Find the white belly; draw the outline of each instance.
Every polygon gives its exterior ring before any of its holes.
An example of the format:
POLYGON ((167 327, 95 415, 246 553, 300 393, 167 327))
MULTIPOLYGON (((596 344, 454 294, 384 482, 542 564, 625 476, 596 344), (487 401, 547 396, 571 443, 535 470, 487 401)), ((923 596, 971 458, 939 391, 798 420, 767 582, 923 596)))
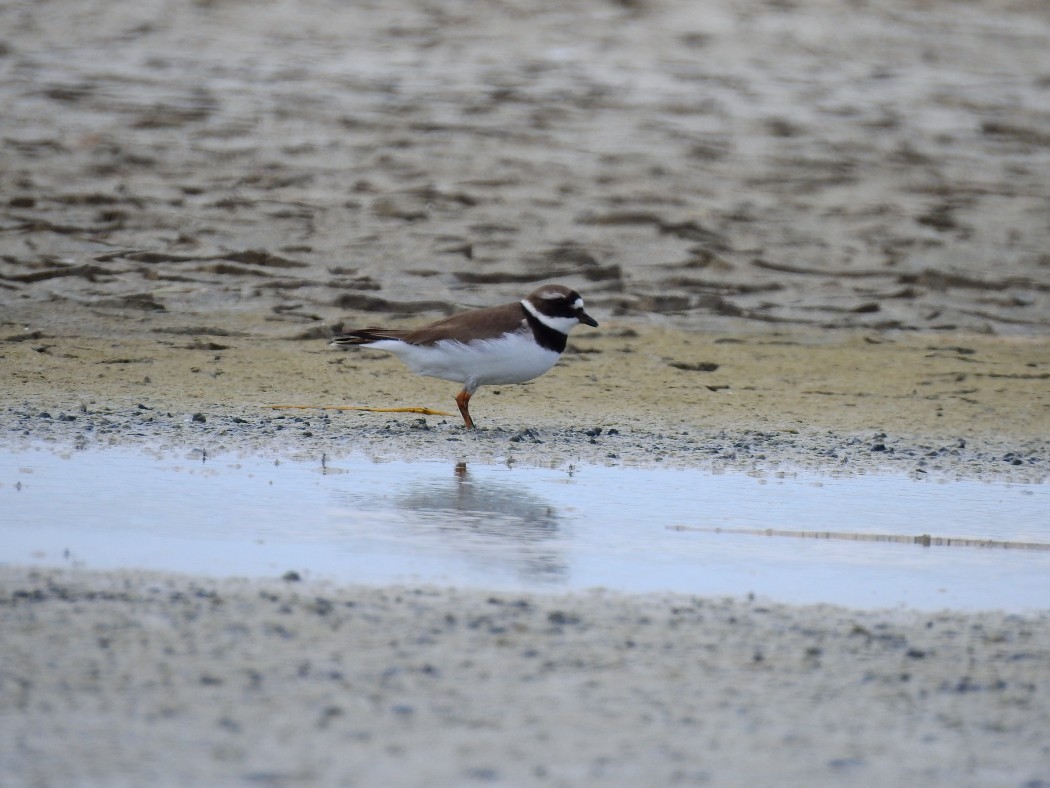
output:
POLYGON ((519 332, 501 338, 476 342, 469 345, 454 341, 444 340, 430 346, 418 346, 392 340, 372 343, 369 347, 386 350, 395 354, 415 373, 462 383, 469 389, 482 385, 520 383, 533 379, 547 372, 558 360, 560 354, 537 345, 530 333, 519 332))

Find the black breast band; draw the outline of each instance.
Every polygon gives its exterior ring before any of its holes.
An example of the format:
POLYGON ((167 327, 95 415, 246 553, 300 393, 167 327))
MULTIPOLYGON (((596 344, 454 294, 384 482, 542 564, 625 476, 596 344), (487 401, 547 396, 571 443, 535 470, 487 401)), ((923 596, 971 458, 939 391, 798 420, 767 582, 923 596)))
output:
POLYGON ((529 326, 532 330, 536 341, 540 346, 560 354, 565 350, 567 342, 567 335, 544 324, 522 304, 522 309, 529 326))

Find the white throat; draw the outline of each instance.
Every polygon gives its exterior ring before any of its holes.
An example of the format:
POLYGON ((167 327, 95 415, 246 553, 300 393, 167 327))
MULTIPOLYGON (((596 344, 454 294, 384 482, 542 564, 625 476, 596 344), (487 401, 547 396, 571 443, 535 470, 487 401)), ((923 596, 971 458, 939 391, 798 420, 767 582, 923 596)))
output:
POLYGON ((574 317, 554 317, 542 314, 527 299, 523 299, 521 303, 528 313, 545 326, 562 334, 568 335, 572 328, 579 323, 578 319, 574 317))

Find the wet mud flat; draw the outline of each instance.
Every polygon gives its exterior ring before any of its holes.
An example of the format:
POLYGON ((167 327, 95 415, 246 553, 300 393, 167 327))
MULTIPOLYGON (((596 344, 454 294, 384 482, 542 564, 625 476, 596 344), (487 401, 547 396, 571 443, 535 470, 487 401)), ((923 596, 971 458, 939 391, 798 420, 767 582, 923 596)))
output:
POLYGON ((0 572, 0 618, 4 628, 0 751, 8 777, 19 782, 90 782, 328 784, 624 784, 639 781, 700 783, 887 784, 903 779, 928 784, 1037 784, 1046 774, 1045 730, 1050 723, 1050 624, 1044 615, 872 612, 669 595, 536 595, 403 587, 370 588, 285 581, 217 581, 168 575, 7 569, 0 572))
POLYGON ((162 329, 173 315, 255 312, 266 336, 323 331, 342 319, 373 322, 393 314, 430 316, 519 298, 540 281, 565 280, 601 312, 696 330, 776 325, 1017 334, 1050 331, 1048 198, 1050 65, 1045 46, 1050 13, 1039 0, 942 5, 904 0, 858 6, 820 0, 796 2, 587 2, 563 9, 537 2, 440 5, 406 0, 389 5, 140 3, 133 10, 104 3, 7 4, 0 11, 0 82, 5 190, 0 205, 0 299, 6 319, 46 334, 55 325, 107 324, 106 315, 162 329))

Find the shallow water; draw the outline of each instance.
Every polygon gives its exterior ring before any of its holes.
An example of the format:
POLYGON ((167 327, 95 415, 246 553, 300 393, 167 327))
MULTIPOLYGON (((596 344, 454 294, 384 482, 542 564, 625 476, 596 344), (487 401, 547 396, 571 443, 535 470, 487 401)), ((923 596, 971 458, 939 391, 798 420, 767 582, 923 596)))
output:
POLYGON ((127 449, 58 453, 42 449, 0 452, 0 563, 142 568, 234 576, 275 576, 292 569, 304 577, 366 583, 432 583, 504 589, 567 590, 602 587, 626 591, 667 590, 708 595, 755 595, 785 602, 828 602, 853 606, 1024 610, 1045 607, 1050 591, 1050 486, 961 481, 943 482, 877 475, 842 477, 585 466, 550 469, 430 462, 379 462, 358 456, 336 460, 156 454, 127 449), (1006 543, 1009 547, 923 546, 912 539, 924 535, 1006 543), (772 529, 800 536, 746 534, 747 529, 772 529), (834 532, 837 538, 813 538, 808 532, 834 532), (875 535, 897 537, 897 541, 873 541, 875 535))

